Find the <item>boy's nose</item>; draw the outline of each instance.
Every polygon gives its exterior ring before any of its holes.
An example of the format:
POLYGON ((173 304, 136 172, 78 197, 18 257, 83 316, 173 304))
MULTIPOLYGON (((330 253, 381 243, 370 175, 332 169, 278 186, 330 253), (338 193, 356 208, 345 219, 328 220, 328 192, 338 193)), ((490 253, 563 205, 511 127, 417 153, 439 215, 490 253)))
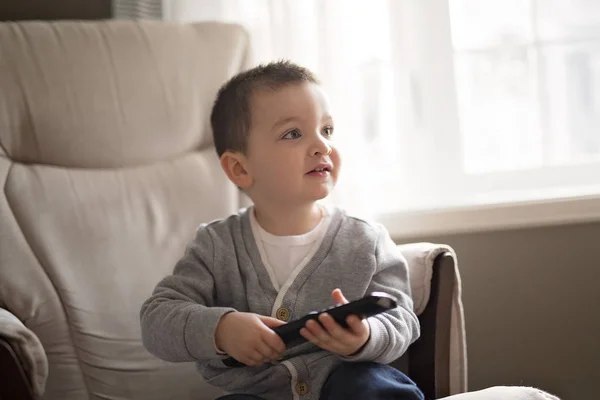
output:
POLYGON ((311 155, 315 156, 322 155, 328 155, 332 152, 332 148, 325 138, 321 137, 319 137, 316 142, 314 146, 311 150, 311 155))

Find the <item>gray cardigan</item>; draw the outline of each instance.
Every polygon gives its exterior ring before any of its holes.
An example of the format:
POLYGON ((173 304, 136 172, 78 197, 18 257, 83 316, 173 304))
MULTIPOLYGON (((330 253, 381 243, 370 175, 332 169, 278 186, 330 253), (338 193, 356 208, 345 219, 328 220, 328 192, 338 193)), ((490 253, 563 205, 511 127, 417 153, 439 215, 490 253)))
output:
POLYGON ((183 257, 176 265, 172 274, 159 282, 150 298, 143 304, 140 315, 143 343, 150 352, 162 359, 174 362, 195 361, 201 374, 207 382, 231 393, 250 393, 269 399, 318 399, 321 388, 332 370, 343 361, 371 361, 389 363, 401 356, 419 336, 419 324, 413 309, 406 262, 383 227, 347 215, 341 210, 334 208, 330 225, 319 249, 290 285, 286 284, 278 294, 262 262, 250 224, 248 208, 226 219, 200 226, 193 241, 189 244, 183 257), (225 357, 217 353, 214 344, 214 333, 219 319, 224 313, 235 310, 276 317, 277 311, 283 308, 289 312, 289 321, 299 318, 310 312, 332 306, 331 291, 338 287, 350 301, 374 291, 386 292, 398 298, 398 308, 368 319, 372 334, 361 352, 351 357, 341 357, 324 351, 309 343, 286 350, 282 361, 255 367, 227 368, 220 362, 225 357))

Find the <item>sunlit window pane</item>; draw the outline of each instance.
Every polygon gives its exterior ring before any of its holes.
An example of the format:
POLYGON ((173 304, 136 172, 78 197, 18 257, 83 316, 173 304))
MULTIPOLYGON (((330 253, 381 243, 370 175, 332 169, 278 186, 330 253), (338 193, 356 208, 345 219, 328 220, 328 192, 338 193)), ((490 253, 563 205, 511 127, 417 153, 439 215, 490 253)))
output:
POLYGON ((471 54, 457 54, 455 64, 460 122, 462 135, 464 166, 467 173, 480 173, 494 171, 536 167, 542 164, 542 140, 539 126, 537 96, 535 83, 536 71, 532 63, 531 50, 525 47, 518 47, 471 54))
POLYGON ((454 47, 458 50, 487 48, 499 45, 505 45, 526 44, 532 41, 533 35, 530 16, 530 0, 449 0, 450 10, 452 38, 454 47))
POLYGON ((544 81, 547 87, 547 94, 545 98, 547 102, 546 127, 552 146, 551 152, 553 156, 548 160, 548 164, 560 165, 572 163, 589 161, 600 157, 600 40, 594 43, 549 46, 542 49, 544 71, 544 81))
POLYGON ((576 39, 595 38, 600 37, 600 0, 536 0, 535 5, 538 36, 542 41, 559 41, 576 39))
POLYGON ((475 173, 527 169, 585 162, 599 158, 600 149, 600 0, 576 0, 568 2, 561 0, 450 0, 450 11, 455 59, 455 68, 464 168, 467 173, 475 173))

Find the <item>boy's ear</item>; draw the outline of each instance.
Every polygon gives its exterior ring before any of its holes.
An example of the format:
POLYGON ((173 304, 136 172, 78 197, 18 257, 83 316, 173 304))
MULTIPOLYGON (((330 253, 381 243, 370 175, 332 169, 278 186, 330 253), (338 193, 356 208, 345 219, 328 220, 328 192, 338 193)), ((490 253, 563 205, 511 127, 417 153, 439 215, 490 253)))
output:
POLYGON ((239 152, 227 151, 221 155, 220 160, 221 166, 228 177, 235 185, 243 189, 247 189, 252 185, 253 179, 246 167, 246 157, 239 152))

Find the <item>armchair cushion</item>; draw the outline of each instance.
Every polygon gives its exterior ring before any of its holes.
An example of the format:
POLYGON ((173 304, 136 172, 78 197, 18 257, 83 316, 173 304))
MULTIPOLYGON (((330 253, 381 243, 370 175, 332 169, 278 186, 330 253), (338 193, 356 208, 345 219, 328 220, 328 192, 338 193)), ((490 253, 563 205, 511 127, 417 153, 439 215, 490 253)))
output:
POLYGON ((40 396, 43 394, 48 376, 48 361, 41 343, 35 333, 30 330, 15 316, 7 310, 0 308, 0 337, 4 339, 8 342, 24 368, 26 374, 35 395, 40 396))
POLYGON ((2 56, 0 67, 0 146, 11 159, 21 162, 79 168, 109 168, 135 166, 172 159, 211 145, 212 137, 209 127, 209 116, 214 97, 220 85, 245 66, 249 52, 248 34, 242 28, 217 23, 183 24, 152 21, 100 21, 89 23, 79 21, 37 22, 39 21, 5 22, 0 27, 0 49, 2 56))

